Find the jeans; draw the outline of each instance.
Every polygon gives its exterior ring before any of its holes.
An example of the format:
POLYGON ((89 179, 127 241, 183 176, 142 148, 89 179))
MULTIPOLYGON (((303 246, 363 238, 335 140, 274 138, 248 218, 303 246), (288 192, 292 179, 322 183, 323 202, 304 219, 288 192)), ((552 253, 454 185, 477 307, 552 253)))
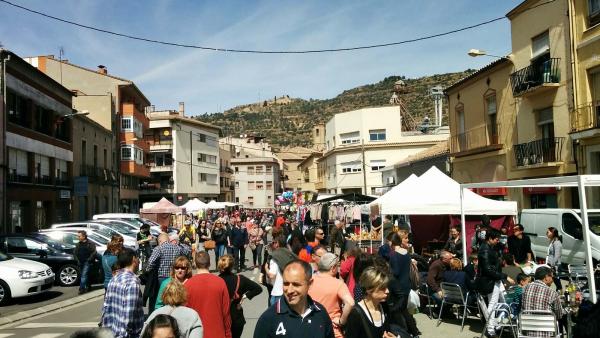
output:
POLYGON ((84 262, 79 264, 80 276, 80 283, 79 290, 85 290, 89 285, 88 283, 90 266, 90 262, 86 261, 84 262))
POLYGON ((488 296, 488 305, 487 309, 489 320, 488 318, 488 323, 487 330, 490 335, 495 335, 495 328, 497 324, 497 318, 492 316, 492 312, 498 303, 505 303, 503 292, 503 287, 501 281, 497 281, 494 286, 493 290, 488 296))
POLYGON ((252 249, 253 261, 253 265, 255 266, 259 266, 259 268, 262 264, 262 258, 263 244, 258 244, 257 243, 256 248, 252 249))
POLYGON ((215 250, 216 262, 218 262, 218 259, 225 254, 225 244, 217 244, 215 250))
POLYGON ((242 246, 243 247, 233 247, 233 255, 235 260, 235 264, 234 266, 239 270, 243 270, 244 267, 245 269, 245 256, 246 248, 242 246))

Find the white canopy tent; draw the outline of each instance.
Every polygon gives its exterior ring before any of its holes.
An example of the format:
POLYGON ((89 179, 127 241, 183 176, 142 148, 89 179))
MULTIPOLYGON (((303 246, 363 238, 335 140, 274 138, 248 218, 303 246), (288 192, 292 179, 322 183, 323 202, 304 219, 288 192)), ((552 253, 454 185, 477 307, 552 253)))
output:
POLYGON ((212 200, 205 206, 209 209, 223 209, 227 206, 224 203, 220 202, 216 202, 215 200, 212 200))
MULTIPOLYGON (((460 194, 461 208, 461 222, 463 226, 463 234, 465 229, 464 229, 466 210, 466 195, 470 192, 469 188, 499 188, 497 187, 512 188, 541 187, 578 187, 579 195, 585 252, 587 272, 589 287, 590 299, 593 303, 597 303, 597 296, 594 275, 594 269, 591 249, 589 224, 587 210, 586 187, 600 186, 600 175, 575 175, 573 176, 567 176, 519 180, 477 183, 461 184, 460 194)), ((466 262, 466 243, 463 239, 463 255, 466 262)))
POLYGON ((195 198, 186 202, 182 207, 184 207, 188 213, 199 212, 197 211, 203 210, 207 208, 207 204, 201 201, 197 198, 195 198))
POLYGON ((517 215, 517 202, 497 201, 483 197, 471 191, 466 191, 461 200, 460 184, 449 177, 434 166, 418 178, 409 178, 401 183, 387 194, 382 197, 381 214, 414 215, 459 215, 462 209, 467 215, 517 215), (464 210, 461 206, 461 201, 464 205, 464 210))

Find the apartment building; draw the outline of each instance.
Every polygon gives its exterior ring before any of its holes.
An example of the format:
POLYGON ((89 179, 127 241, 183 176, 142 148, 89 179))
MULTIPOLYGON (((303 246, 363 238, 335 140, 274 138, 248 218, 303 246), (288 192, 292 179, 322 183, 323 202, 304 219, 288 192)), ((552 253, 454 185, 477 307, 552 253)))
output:
POLYGON ((91 218, 94 214, 118 212, 119 188, 118 174, 114 169, 113 161, 115 146, 111 131, 86 116, 74 116, 73 121, 73 197, 72 212, 74 220, 86 220, 91 218))
POLYGON ((271 147, 268 143, 264 142, 264 138, 250 135, 241 135, 241 138, 227 137, 220 139, 221 146, 229 146, 233 147, 232 157, 230 162, 233 169, 233 173, 235 202, 240 204, 246 208, 272 208, 277 194, 282 192, 281 181, 281 166, 279 160, 273 152, 271 147))
POLYGON ((119 173, 119 206, 115 206, 114 210, 119 209, 124 212, 138 212, 140 208, 139 199, 139 189, 141 180, 149 178, 150 172, 146 163, 149 152, 148 145, 143 139, 144 130, 148 129, 149 121, 145 113, 146 107, 150 106, 150 102, 132 81, 109 74, 106 66, 100 65, 94 70, 70 63, 66 60, 57 60, 52 55, 27 58, 27 61, 52 78, 78 95, 73 100, 73 104, 76 109, 81 111, 85 110, 89 112, 88 117, 113 133, 113 140, 117 151, 113 153, 111 170, 119 173))
POLYGON ((297 165, 297 169, 301 174, 301 181, 300 185, 299 190, 307 192, 318 192, 322 185, 322 181, 319 180, 318 167, 318 161, 322 156, 322 152, 314 151, 308 156, 304 159, 297 165))
POLYGON ((161 197, 165 197, 180 205, 195 197, 205 202, 219 197, 220 191, 219 183, 220 177, 220 170, 219 145, 218 140, 220 128, 185 116, 184 104, 180 103, 179 110, 148 111, 149 127, 146 133, 145 140, 149 146, 150 155, 148 163, 151 174, 150 178, 141 180, 140 198, 142 202, 157 202, 161 197))
POLYGON ((219 168, 220 174, 219 183, 220 189, 220 193, 218 201, 235 202, 235 196, 234 173, 231 164, 232 154, 235 153, 235 146, 228 144, 219 144, 219 156, 220 164, 219 168))
MULTIPOLYGON (((449 144, 452 164, 452 176, 454 180, 463 183, 467 183, 508 180, 514 161, 510 159, 513 154, 511 150, 516 141, 517 128, 515 126, 516 120, 515 101, 510 84, 510 74, 514 72, 514 66, 508 58, 502 58, 495 61, 448 87, 445 91, 449 106, 449 122, 451 135, 449 144)), ((489 198, 502 199, 514 199, 518 194, 517 190, 497 189, 482 189, 479 193, 489 198)))
POLYGON ((449 134, 447 130, 442 129, 437 132, 425 134, 419 131, 401 132, 401 113, 396 105, 386 107, 366 108, 337 114, 326 123, 325 130, 325 150, 318 162, 318 174, 324 183, 324 187, 317 190, 334 194, 347 193, 381 194, 384 186, 381 173, 382 169, 430 147, 441 141, 447 140, 449 134))
MULTIPOLYGON (((570 114, 571 120, 571 131, 570 135, 573 140, 578 170, 579 174, 600 174, 600 59, 599 55, 600 47, 600 1, 596 0, 586 1, 569 1, 571 41, 570 39, 573 60, 572 64, 573 70, 574 104, 570 114)), ((600 190, 596 187, 591 189, 588 205, 594 208, 600 208, 600 190)))
MULTIPOLYGON (((559 0, 539 6, 540 1, 528 0, 511 10, 507 15, 511 23, 512 59, 515 71, 509 75, 515 110, 515 139, 510 152, 511 169, 509 179, 545 177, 576 174, 576 169, 572 149, 572 142, 570 136, 569 111, 572 106, 571 58, 569 50, 569 35, 568 0, 559 0)), ((550 207, 571 207, 576 190, 567 188, 559 190, 549 188, 539 189, 526 188, 516 199, 523 208, 550 207)))
POLYGON ((282 161, 282 174, 283 178, 282 181, 284 190, 299 191, 303 191, 305 182, 304 172, 298 169, 298 167, 313 151, 310 149, 303 147, 291 147, 287 148, 283 148, 274 154, 282 161))
POLYGON ((2 169, 6 171, 6 181, 3 185, 7 213, 3 219, 3 232, 28 232, 47 227, 54 222, 69 221, 71 217, 73 154, 72 118, 75 112, 72 108, 72 92, 10 51, 0 49, 0 58, 4 66, 2 76, 2 95, 6 100, 6 105, 2 115, 3 146, 2 151, 7 163, 2 169))

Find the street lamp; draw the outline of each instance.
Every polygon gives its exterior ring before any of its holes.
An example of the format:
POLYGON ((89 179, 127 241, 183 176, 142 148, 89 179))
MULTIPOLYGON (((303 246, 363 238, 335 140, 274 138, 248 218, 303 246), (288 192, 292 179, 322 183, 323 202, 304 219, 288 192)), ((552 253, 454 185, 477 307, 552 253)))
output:
POLYGON ((501 56, 489 54, 486 51, 478 49, 470 49, 467 54, 472 57, 484 56, 488 56, 493 57, 500 59, 505 59, 510 60, 511 55, 505 56, 501 56))
POLYGON ((76 111, 75 113, 65 114, 67 115, 62 115, 61 118, 71 118, 75 116, 84 116, 89 115, 89 111, 88 110, 84 110, 82 111, 76 111))

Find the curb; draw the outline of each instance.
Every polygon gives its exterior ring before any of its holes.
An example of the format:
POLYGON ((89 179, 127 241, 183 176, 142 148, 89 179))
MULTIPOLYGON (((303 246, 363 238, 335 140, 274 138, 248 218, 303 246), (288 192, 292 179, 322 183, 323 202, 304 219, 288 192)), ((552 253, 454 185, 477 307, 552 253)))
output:
POLYGON ((0 327, 17 322, 27 319, 29 319, 61 309, 70 307, 83 302, 89 300, 101 297, 104 295, 104 289, 100 289, 98 290, 92 291, 72 298, 61 301, 37 308, 24 311, 11 315, 4 317, 5 316, 0 317, 0 327))

